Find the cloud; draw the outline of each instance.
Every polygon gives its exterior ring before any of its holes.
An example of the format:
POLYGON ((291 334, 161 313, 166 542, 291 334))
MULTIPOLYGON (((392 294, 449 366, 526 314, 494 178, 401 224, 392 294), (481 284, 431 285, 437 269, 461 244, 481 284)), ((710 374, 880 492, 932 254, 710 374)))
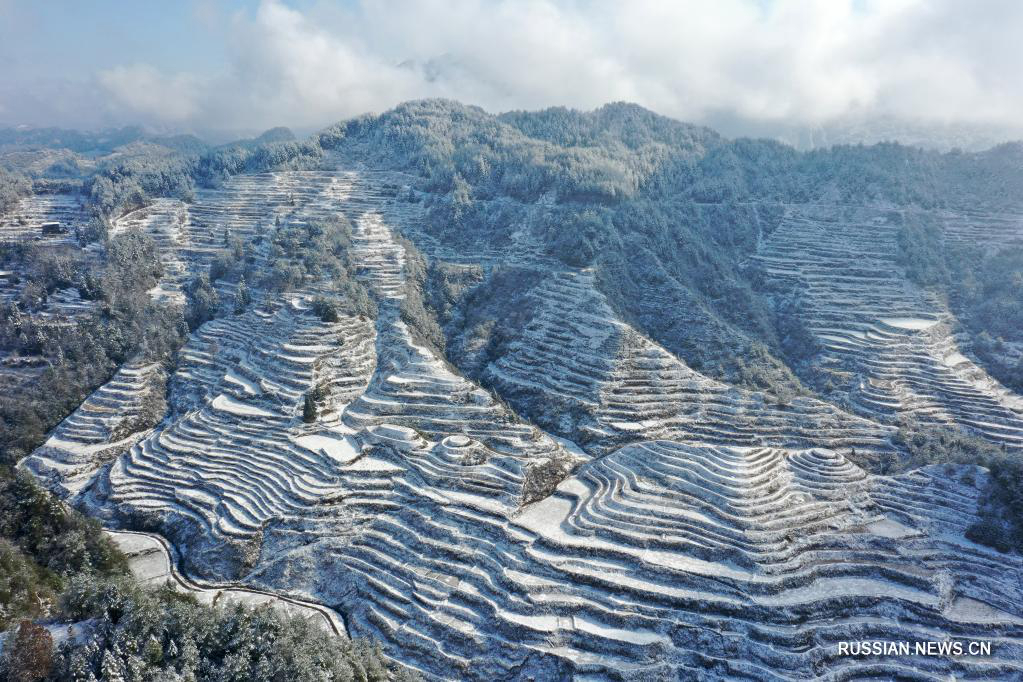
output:
MULTIPOLYGON (((408 98, 428 96, 431 90, 422 76, 359 46, 342 34, 333 33, 315 24, 309 17, 276 1, 263 2, 252 18, 240 13, 231 17, 222 36, 231 57, 227 71, 217 74, 162 74, 146 64, 102 70, 97 79, 117 106, 143 119, 161 124, 188 124, 200 128, 257 130, 277 125, 317 127, 341 118, 384 107, 408 98)), ((211 14, 203 10, 203 21, 208 24, 211 14)))
POLYGON ((159 120, 163 123, 173 124, 188 121, 201 113, 200 98, 204 97, 209 88, 198 77, 190 74, 164 75, 145 63, 128 66, 120 66, 101 72, 98 77, 99 83, 119 104, 142 118, 159 120))
POLYGON ((278 0, 264 0, 254 11, 226 14, 203 2, 195 6, 196 22, 225 46, 226 62, 207 73, 183 73, 131 60, 98 73, 95 82, 108 97, 105 115, 159 126, 256 130, 280 124, 310 129, 365 112, 381 111, 410 98, 446 96, 494 110, 562 105, 589 109, 612 100, 630 100, 677 118, 704 122, 725 115, 735 120, 816 125, 852 118, 891 117, 934 123, 965 123, 1019 129, 1023 100, 1023 52, 1017 45, 1023 30, 1023 4, 1013 0, 824 0, 630 0, 437 0, 303 4, 301 11, 278 0))

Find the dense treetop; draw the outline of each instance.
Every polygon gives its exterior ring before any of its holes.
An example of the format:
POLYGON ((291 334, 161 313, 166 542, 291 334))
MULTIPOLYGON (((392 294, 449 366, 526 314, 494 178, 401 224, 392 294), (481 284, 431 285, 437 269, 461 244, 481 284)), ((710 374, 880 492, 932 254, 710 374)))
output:
POLYGON ((615 103, 587 113, 561 108, 491 115, 479 108, 444 100, 424 100, 405 103, 379 116, 366 116, 339 123, 323 131, 317 139, 323 148, 359 149, 377 158, 422 174, 434 189, 453 189, 459 176, 482 197, 504 195, 529 201, 553 191, 560 201, 607 201, 631 199, 644 192, 659 197, 669 194, 699 201, 752 200, 801 201, 827 200, 854 203, 882 201, 930 207, 982 202, 997 205, 1016 203, 1023 194, 1023 144, 1009 143, 978 153, 928 151, 895 143, 844 145, 804 153, 772 140, 724 139, 711 130, 674 121, 632 104, 615 103))

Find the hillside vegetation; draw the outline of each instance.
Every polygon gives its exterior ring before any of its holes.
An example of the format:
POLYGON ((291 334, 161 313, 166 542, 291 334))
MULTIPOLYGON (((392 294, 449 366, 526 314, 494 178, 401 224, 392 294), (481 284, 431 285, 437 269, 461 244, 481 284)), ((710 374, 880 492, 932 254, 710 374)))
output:
POLYGON ((62 621, 74 623, 75 632, 56 647, 50 631, 25 619, 9 632, 0 657, 0 679, 16 682, 58 682, 172 680, 263 682, 273 680, 303 682, 385 682, 389 680, 413 680, 417 677, 388 663, 377 646, 367 641, 338 638, 300 616, 285 616, 267 606, 252 608, 240 604, 211 606, 167 587, 145 589, 127 577, 98 578, 79 573, 61 595, 57 610, 62 621))

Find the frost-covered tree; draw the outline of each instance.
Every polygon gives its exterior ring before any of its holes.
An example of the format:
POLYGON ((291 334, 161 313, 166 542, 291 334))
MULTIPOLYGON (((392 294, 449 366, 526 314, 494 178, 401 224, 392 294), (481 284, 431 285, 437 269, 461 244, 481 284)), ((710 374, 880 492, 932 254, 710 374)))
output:
POLYGON ((244 312, 251 303, 251 295, 245 280, 244 276, 242 276, 238 283, 235 295, 235 301, 234 312, 236 315, 244 312))
POLYGON ((267 606, 252 609, 238 604, 211 606, 202 604, 167 587, 146 591, 129 579, 102 580, 78 576, 62 599, 65 618, 89 621, 93 636, 81 641, 70 640, 60 648, 50 677, 37 679, 86 681, 90 678, 102 680, 191 680, 198 682, 286 680, 292 682, 354 681, 384 682, 393 674, 396 679, 415 679, 402 670, 391 669, 378 646, 368 642, 337 637, 304 618, 286 616, 267 606))

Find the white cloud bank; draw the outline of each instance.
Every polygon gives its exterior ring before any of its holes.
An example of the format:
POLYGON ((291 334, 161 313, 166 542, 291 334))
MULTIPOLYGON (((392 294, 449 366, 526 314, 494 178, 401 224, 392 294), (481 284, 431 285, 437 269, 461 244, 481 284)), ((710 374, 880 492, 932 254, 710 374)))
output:
POLYGON ((751 121, 814 125, 849 118, 893 117, 931 123, 967 123, 1019 130, 1023 116, 1023 4, 1017 0, 714 0, 493 0, 426 0, 402 2, 362 2, 343 9, 324 3, 296 9, 276 0, 265 0, 255 12, 218 17, 206 10, 203 20, 227 45, 228 67, 219 73, 170 73, 130 61, 96 75, 110 109, 124 120, 176 128, 263 129, 277 124, 309 129, 368 111, 381 111, 409 98, 448 96, 495 111, 561 105, 588 109, 613 100, 633 101, 675 118, 707 122, 720 115, 751 121))

